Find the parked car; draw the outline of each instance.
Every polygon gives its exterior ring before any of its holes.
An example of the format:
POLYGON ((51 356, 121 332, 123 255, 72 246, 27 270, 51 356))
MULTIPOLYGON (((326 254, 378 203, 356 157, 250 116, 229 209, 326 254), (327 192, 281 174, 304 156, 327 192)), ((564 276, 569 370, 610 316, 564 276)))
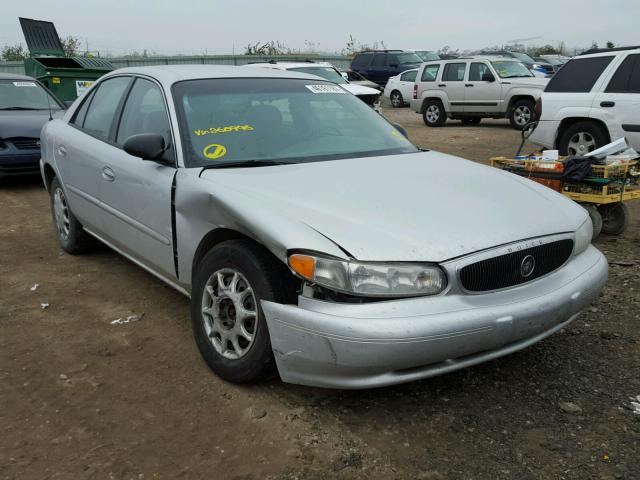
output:
POLYGON ((378 90, 382 90, 382 87, 375 83, 367 79, 363 76, 356 72, 350 69, 342 70, 340 72, 345 79, 351 84, 359 85, 364 86, 378 90))
POLYGON ((331 64, 326 62, 272 62, 258 62, 245 65, 247 67, 267 68, 306 73, 318 76, 337 84, 363 101, 370 106, 377 106, 381 93, 378 89, 351 83, 343 77, 341 73, 331 64))
POLYGON ((560 68, 560 65, 557 65, 550 62, 541 57, 534 57, 534 59, 539 66, 538 70, 544 73, 550 77, 560 68))
POLYGON ((407 70, 416 68, 422 63, 422 59, 413 52, 400 50, 376 50, 356 54, 351 64, 351 69, 371 80, 384 87, 390 77, 397 75, 407 70))
POLYGON ((426 126, 437 127, 444 125, 447 118, 456 119, 471 124, 477 124, 484 118, 508 118, 513 128, 520 130, 533 119, 535 102, 549 80, 534 77, 530 71, 520 62, 512 59, 473 57, 425 63, 418 70, 411 107, 416 112, 422 114, 426 126))
POLYGON ((86 251, 95 237, 189 297, 195 341, 208 366, 222 378, 236 382, 258 381, 277 369, 283 381, 324 387, 363 388, 400 383, 460 369, 522 349, 567 326, 598 295, 607 277, 607 261, 590 242, 593 228, 585 209, 556 192, 529 180, 456 157, 418 149, 381 116, 330 81, 292 71, 225 66, 177 65, 120 69, 104 76, 62 118, 47 123, 43 130, 42 174, 50 195, 56 235, 61 248, 72 255, 86 251))
POLYGON ((39 170, 40 150, 40 131, 45 123, 54 115, 64 109, 64 105, 58 100, 41 84, 36 80, 28 76, 0 73, 0 176, 29 175, 38 174, 39 170))
POLYGON ((523 63, 530 71, 537 72, 543 77, 553 75, 554 71, 552 65, 547 62, 545 63, 537 62, 529 55, 523 52, 507 51, 504 50, 500 51, 485 51, 479 52, 479 55, 487 57, 513 58, 523 63))
POLYGON ((388 99, 394 108, 398 108, 408 104, 412 96, 418 69, 412 69, 404 72, 399 75, 389 78, 383 94, 384 97, 388 99))
POLYGON ((423 62, 430 61, 440 60, 441 58, 437 52, 423 49, 408 49, 405 51, 409 51, 414 53, 420 57, 423 62))
POLYGON ((619 49, 607 50, 598 53, 574 57, 561 68, 551 80, 539 100, 539 121, 529 140, 548 148, 557 148, 562 155, 583 155, 614 140, 625 137, 633 148, 640 151, 640 47, 629 49, 619 49))
POLYGON ((570 57, 569 57, 561 55, 553 55, 549 54, 551 55, 541 55, 540 58, 550 63, 556 67, 556 70, 563 65, 572 58, 570 57))

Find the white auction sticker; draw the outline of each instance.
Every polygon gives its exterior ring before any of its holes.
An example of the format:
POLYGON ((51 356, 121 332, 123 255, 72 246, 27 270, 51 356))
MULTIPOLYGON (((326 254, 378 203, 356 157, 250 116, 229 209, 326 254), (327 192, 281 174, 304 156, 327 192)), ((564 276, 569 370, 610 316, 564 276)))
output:
POLYGON ((19 87, 35 87, 37 86, 35 82, 21 81, 23 82, 13 82, 13 85, 19 87))
POLYGON ((336 85, 318 84, 320 85, 305 85, 305 87, 314 93, 340 93, 344 94, 346 91, 340 87, 336 85))
POLYGON ((76 90, 76 94, 78 97, 82 95, 93 85, 94 81, 84 80, 76 80, 75 82, 76 90))

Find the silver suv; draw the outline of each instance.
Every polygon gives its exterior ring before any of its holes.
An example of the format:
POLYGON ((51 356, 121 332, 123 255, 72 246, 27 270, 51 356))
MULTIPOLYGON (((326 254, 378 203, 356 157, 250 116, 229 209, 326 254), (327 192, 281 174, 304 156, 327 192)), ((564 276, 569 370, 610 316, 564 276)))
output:
POLYGON ((473 57, 423 63, 419 68, 410 107, 416 112, 422 114, 426 125, 432 127, 443 126, 447 118, 460 120, 464 123, 477 124, 484 118, 508 118, 514 128, 520 130, 533 119, 535 101, 547 84, 549 79, 537 78, 519 61, 506 58, 491 58, 473 57))

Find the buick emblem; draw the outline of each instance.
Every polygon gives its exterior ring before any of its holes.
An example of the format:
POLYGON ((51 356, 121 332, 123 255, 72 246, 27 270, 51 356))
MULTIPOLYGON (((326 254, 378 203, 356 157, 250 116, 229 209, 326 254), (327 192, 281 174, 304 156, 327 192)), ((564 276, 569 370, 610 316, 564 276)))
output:
POLYGON ((527 278, 533 274, 535 267, 535 258, 531 255, 526 255, 522 260, 520 266, 520 273, 522 277, 527 278))

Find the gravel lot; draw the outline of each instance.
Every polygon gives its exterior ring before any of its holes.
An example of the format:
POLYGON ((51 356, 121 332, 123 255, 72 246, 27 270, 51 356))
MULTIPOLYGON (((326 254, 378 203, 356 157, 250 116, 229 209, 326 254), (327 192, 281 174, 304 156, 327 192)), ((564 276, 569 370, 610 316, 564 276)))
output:
MULTIPOLYGON (((640 479, 640 414, 634 414, 630 398, 640 395, 640 344, 639 319, 640 261, 638 257, 640 208, 632 204, 633 222, 621 237, 602 236, 597 243, 610 260, 610 279, 601 298, 568 329, 520 353, 454 374, 390 388, 353 392, 331 391, 282 384, 276 380, 249 388, 226 384, 210 373, 200 358, 190 332, 188 300, 107 248, 78 258, 60 252, 52 232, 48 198, 38 179, 2 181, 0 191, 3 221, 0 234, 0 479, 29 479, 297 479, 640 479), (112 325, 113 320, 140 315, 140 320, 112 325)), ((407 110, 384 110, 387 117, 405 126, 415 144, 482 162, 495 155, 515 153, 520 136, 503 121, 485 121, 474 128, 450 121, 445 128, 427 129, 419 116, 407 110)))

